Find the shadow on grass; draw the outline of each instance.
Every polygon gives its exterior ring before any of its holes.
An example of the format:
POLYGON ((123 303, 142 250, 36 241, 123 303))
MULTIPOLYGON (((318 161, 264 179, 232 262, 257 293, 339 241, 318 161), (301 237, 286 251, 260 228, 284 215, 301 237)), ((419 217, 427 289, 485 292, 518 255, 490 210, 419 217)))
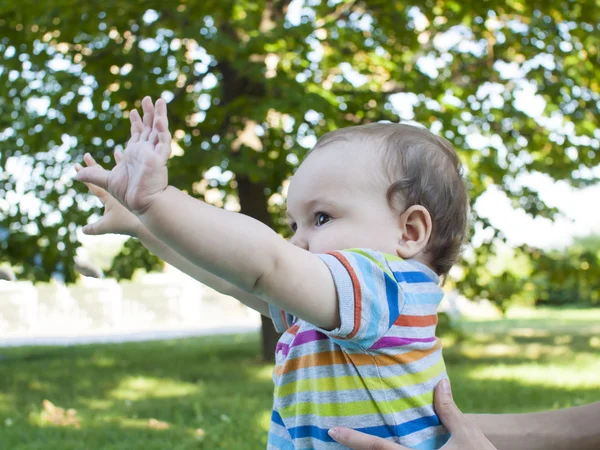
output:
POLYGON ((7 358, 0 363, 0 448, 15 449, 59 448, 64 449, 197 449, 266 448, 266 430, 255 427, 258 417, 270 410, 272 401, 272 382, 262 375, 271 365, 259 362, 260 346, 258 336, 254 334, 156 342, 82 346, 63 348, 30 348, 4 349, 7 358), (59 407, 76 409, 82 428, 59 427, 47 422, 42 413, 42 402, 46 398, 59 407), (169 429, 159 430, 149 427, 148 421, 152 418, 169 423, 169 429))
POLYGON ((546 362, 561 360, 567 361, 571 359, 586 357, 597 358, 599 353, 599 347, 593 344, 593 336, 560 334, 541 337, 537 336, 515 336, 487 335, 483 337, 467 339, 451 345, 444 345, 444 357, 448 365, 465 362, 465 360, 480 364, 496 364, 501 361, 505 364, 520 364, 531 361, 546 362))
POLYGON ((600 400, 600 389, 596 387, 563 387, 540 385, 532 383, 524 383, 518 380, 499 380, 475 379, 469 375, 470 369, 463 367, 453 368, 449 366, 448 373, 452 382, 454 398, 457 404, 464 412, 479 413, 519 413, 539 411, 577 406, 594 402, 600 400))
MULTIPOLYGON (((259 335, 207 337, 156 342, 64 347, 2 349, 6 359, 0 362, 0 448, 24 450, 56 448, 65 449, 126 449, 130 450, 179 449, 265 449, 272 398, 271 365, 259 361, 260 348, 259 335), (41 414, 44 398, 63 408, 75 408, 82 424, 80 429, 60 427, 48 423, 41 414), (148 421, 152 418, 168 423, 170 428, 162 430, 151 428, 148 421)), ((457 403, 467 412, 524 412, 572 406, 600 400, 600 388, 584 376, 600 373, 600 361, 597 348, 592 346, 590 336, 562 334, 508 336, 504 334, 474 336, 443 350, 457 403), (574 375, 562 385, 556 376, 574 375)))
POLYGON ((496 334, 474 337, 444 348, 444 355, 457 404, 467 412, 479 412, 484 413, 529 412, 569 407, 600 401, 600 359, 598 348, 592 344, 593 336, 581 334, 567 334, 561 333, 544 336, 512 336, 496 334))

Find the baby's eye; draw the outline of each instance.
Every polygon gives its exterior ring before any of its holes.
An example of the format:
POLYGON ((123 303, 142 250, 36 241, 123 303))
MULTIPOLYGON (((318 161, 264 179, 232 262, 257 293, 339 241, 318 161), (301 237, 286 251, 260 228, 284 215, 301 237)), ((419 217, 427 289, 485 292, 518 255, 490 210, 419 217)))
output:
POLYGON ((295 223, 289 223, 289 226, 292 232, 295 233, 297 230, 297 224, 295 223))
POLYGON ((315 214, 315 217, 316 225, 319 226, 323 225, 327 223, 331 220, 331 216, 326 213, 319 212, 315 214))

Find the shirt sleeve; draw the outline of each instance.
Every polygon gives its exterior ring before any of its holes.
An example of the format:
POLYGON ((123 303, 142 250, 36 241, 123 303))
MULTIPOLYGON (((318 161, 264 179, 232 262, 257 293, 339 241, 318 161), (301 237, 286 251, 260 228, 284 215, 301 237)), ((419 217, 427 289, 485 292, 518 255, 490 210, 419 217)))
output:
POLYGON ((342 346, 359 346, 365 348, 369 348, 389 331, 400 314, 403 303, 403 293, 383 254, 369 250, 354 249, 343 251, 338 251, 318 255, 327 265, 333 277, 339 303, 340 319, 340 327, 333 330, 319 330, 329 336, 342 346))
POLYGON ((269 304, 269 309, 270 315, 274 325, 275 330, 279 333, 283 333, 295 323, 296 317, 277 308, 269 304))

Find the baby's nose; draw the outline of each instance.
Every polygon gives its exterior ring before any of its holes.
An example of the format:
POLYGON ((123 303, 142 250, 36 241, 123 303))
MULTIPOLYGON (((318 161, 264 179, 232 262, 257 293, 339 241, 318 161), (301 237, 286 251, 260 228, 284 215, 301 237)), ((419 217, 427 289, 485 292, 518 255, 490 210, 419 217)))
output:
POLYGON ((297 233, 290 239, 290 243, 294 245, 303 249, 308 250, 308 243, 306 239, 299 234, 301 233, 297 233))

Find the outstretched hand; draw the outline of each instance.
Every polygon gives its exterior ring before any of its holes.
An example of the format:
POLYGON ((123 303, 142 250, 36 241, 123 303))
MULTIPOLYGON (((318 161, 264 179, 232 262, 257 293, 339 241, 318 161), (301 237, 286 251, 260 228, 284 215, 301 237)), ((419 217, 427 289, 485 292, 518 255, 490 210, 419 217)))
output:
MULTIPOLYGON (((143 226, 138 217, 127 209, 105 190, 91 183, 85 182, 91 193, 97 197, 104 206, 104 212, 102 217, 95 222, 87 225, 83 227, 83 233, 89 235, 100 235, 112 233, 137 237, 139 228, 143 226)), ((84 163, 90 167, 98 164, 88 152, 84 156, 84 163)), ((114 154, 117 165, 122 159, 122 153, 116 150, 114 154)), ((82 171, 83 166, 76 162, 75 167, 76 172, 82 171)))
POLYGON ((147 211, 161 192, 167 188, 168 182, 168 176, 166 164, 171 152, 171 136, 168 130, 168 125, 166 103, 163 99, 158 99, 155 106, 149 97, 145 97, 142 102, 144 114, 143 122, 136 110, 132 111, 130 115, 131 125, 131 137, 122 156, 113 169, 108 171, 98 165, 93 165, 78 169, 76 180, 92 184, 105 190, 129 210, 135 214, 140 215, 147 211))
MULTIPOLYGON (((451 439, 439 450, 497 450, 477 427, 459 410, 453 400, 449 381, 444 379, 437 385, 434 395, 435 410, 441 421, 451 433, 451 439)), ((354 450, 411 450, 405 447, 386 440, 346 428, 336 427, 329 431, 330 436, 338 442, 354 450)))

